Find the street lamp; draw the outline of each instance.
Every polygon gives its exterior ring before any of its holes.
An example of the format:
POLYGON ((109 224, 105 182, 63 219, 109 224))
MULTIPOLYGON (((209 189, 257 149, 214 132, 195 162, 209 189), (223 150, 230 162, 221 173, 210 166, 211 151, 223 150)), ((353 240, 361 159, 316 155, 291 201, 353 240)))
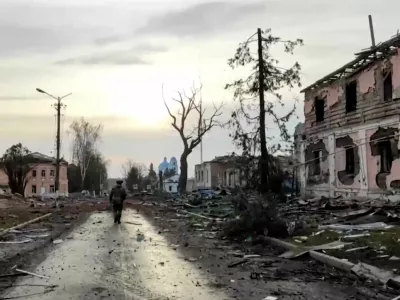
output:
POLYGON ((57 100, 56 106, 57 114, 57 126, 56 147, 57 148, 56 155, 56 164, 55 189, 58 196, 59 190, 60 166, 60 143, 61 145, 60 136, 60 130, 61 124, 60 126, 61 120, 61 107, 63 106, 61 102, 62 99, 67 97, 72 94, 71 93, 67 94, 62 97, 56 97, 39 88, 36 88, 36 91, 47 95, 57 100))

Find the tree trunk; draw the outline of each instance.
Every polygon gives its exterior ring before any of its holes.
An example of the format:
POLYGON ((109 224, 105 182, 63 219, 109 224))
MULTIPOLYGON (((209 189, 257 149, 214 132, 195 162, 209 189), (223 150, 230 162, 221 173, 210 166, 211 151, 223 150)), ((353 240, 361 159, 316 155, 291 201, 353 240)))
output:
POLYGON ((80 191, 84 190, 85 188, 85 182, 83 178, 81 181, 81 190, 80 191))
POLYGON ((181 156, 180 161, 180 170, 181 170, 180 174, 179 181, 178 185, 179 193, 182 194, 186 192, 187 179, 188 175, 188 167, 187 158, 191 152, 186 149, 185 149, 181 156))
POLYGON ((268 180, 268 167, 268 152, 266 143, 265 118, 265 110, 264 87, 264 70, 263 63, 262 40, 261 29, 258 29, 258 57, 259 61, 258 65, 259 69, 259 99, 260 113, 259 117, 260 127, 260 141, 261 145, 260 172, 260 192, 264 194, 269 191, 268 180))

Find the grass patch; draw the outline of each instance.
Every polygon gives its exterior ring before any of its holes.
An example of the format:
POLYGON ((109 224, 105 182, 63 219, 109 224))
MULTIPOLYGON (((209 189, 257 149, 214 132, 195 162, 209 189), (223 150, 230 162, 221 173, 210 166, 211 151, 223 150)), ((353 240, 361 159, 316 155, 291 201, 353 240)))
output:
POLYGON ((340 234, 334 231, 327 230, 317 235, 312 235, 312 234, 307 237, 307 240, 302 240, 301 237, 292 237, 286 240, 286 241, 294 244, 300 246, 313 246, 322 245, 328 243, 333 242, 339 239, 341 236, 340 234))
POLYGON ((371 231, 370 236, 366 237, 357 238, 348 241, 354 242, 352 243, 351 248, 367 246, 377 254, 375 255, 382 255, 384 254, 392 256, 396 256, 400 257, 400 228, 394 228, 384 231, 371 231))

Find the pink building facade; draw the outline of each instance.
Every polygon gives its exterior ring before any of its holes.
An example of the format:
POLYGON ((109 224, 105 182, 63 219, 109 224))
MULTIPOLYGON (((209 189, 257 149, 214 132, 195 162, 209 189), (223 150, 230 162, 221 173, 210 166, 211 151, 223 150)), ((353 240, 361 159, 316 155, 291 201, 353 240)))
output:
POLYGON ((301 136, 296 137, 300 163, 298 167, 299 180, 303 195, 314 196, 330 196, 383 198, 400 201, 400 41, 399 35, 371 49, 359 53, 356 59, 304 89, 305 98, 304 109, 305 121, 301 136))
MULTIPOLYGON (((55 172, 56 168, 55 163, 55 159, 45 155, 38 153, 33 153, 33 155, 38 158, 38 163, 36 163, 26 177, 27 183, 25 190, 25 197, 28 197, 50 193, 55 193, 55 172)), ((68 191, 67 162, 63 161, 60 167, 60 179, 59 194, 68 196, 68 191)), ((6 173, 0 168, 0 186, 8 186, 8 177, 6 173)))

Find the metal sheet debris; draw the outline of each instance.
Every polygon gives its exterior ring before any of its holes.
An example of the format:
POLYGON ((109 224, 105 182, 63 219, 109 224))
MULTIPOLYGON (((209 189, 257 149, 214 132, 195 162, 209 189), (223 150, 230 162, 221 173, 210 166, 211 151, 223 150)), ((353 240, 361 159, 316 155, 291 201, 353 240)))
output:
POLYGON ((380 231, 381 230, 385 230, 393 228, 395 226, 389 225, 385 224, 387 223, 381 222, 374 222, 376 223, 363 224, 355 225, 335 224, 325 225, 321 225, 317 228, 328 230, 326 229, 335 230, 345 231, 358 230, 376 230, 380 231))
POLYGON ((24 239, 26 240, 14 241, 0 241, 0 244, 21 244, 28 243, 32 241, 32 239, 24 239))
POLYGON ((364 247, 359 247, 348 249, 344 252, 354 252, 367 249, 370 247, 366 246, 362 246, 364 247))
POLYGON ((332 250, 344 248, 347 245, 353 244, 339 241, 335 241, 335 242, 328 243, 326 244, 313 246, 305 247, 300 247, 297 249, 295 249, 285 252, 278 257, 290 259, 299 257, 306 254, 310 251, 312 250, 316 251, 321 250, 332 250))
POLYGON ((347 239, 354 239, 364 237, 369 237, 370 235, 370 233, 360 233, 362 234, 347 235, 342 238, 347 239))

